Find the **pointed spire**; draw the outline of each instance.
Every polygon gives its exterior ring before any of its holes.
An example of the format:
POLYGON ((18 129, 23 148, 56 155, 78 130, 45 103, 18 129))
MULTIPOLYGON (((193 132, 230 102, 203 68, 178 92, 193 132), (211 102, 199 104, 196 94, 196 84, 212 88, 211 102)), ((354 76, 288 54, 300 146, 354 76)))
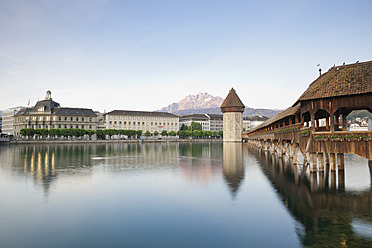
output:
POLYGON ((227 112, 243 112, 245 107, 233 88, 229 91, 229 93, 220 107, 222 112, 224 113, 227 112))

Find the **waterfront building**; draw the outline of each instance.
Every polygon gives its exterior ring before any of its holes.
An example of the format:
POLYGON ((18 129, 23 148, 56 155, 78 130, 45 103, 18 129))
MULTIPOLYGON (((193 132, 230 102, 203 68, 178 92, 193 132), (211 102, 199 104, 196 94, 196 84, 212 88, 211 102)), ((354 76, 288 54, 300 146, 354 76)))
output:
POLYGON ((2 133, 7 135, 9 136, 13 136, 14 134, 14 123, 15 115, 22 109, 26 107, 14 107, 12 108, 7 109, 3 111, 2 112, 2 133))
POLYGON ((164 130, 168 132, 173 131, 177 132, 179 129, 179 117, 173 114, 165 112, 155 112, 141 111, 119 110, 114 110, 105 114, 105 128, 108 129, 136 130, 142 130, 144 134, 144 132, 148 131, 153 134, 156 131, 160 133, 164 130))
POLYGON ((248 132, 255 127, 259 125, 265 121, 269 119, 269 118, 265 116, 258 115, 256 116, 247 116, 243 117, 243 131, 247 131, 248 132))
POLYGON ((72 128, 90 130, 97 130, 97 116, 92 109, 60 107, 60 104, 52 100, 50 91, 47 91, 45 99, 37 102, 35 106, 30 108, 24 108, 18 111, 14 116, 14 134, 19 135, 21 129, 27 128, 42 129, 68 129, 72 128))
POLYGON ((245 107, 233 88, 232 88, 220 108, 223 113, 223 142, 242 142, 242 114, 245 107))
POLYGON ((200 123, 203 131, 210 131, 215 132, 222 131, 223 129, 223 115, 213 114, 190 114, 192 115, 187 115, 179 117, 179 125, 181 129, 182 125, 191 126, 191 123, 194 122, 200 123))

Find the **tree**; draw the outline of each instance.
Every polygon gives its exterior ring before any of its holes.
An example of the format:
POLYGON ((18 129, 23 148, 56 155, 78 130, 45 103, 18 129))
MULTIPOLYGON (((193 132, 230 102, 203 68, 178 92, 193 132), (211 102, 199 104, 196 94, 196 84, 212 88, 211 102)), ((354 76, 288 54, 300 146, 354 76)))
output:
POLYGON ((223 137, 223 131, 219 131, 218 134, 218 136, 223 137))
POLYGON ((148 129, 145 133, 146 138, 147 137, 151 136, 151 134, 149 130, 148 129))
POLYGON ((137 130, 136 133, 138 139, 140 136, 141 136, 143 131, 141 130, 137 130))
POLYGON ((162 136, 168 136, 168 132, 165 130, 164 129, 161 133, 162 136))
POLYGON ((202 125, 200 123, 192 121, 191 124, 191 131, 198 130, 202 130, 202 125))
POLYGON ((169 134, 169 136, 176 136, 178 134, 174 131, 170 131, 169 134))
POLYGON ((159 132, 157 131, 155 131, 154 134, 154 136, 158 136, 159 132))
POLYGON ((185 131, 183 130, 188 130, 188 129, 187 125, 183 124, 182 125, 180 129, 180 130, 185 131))
POLYGON ((208 131, 203 132, 205 133, 205 136, 212 137, 210 136, 214 136, 213 135, 212 131, 206 130, 208 131))

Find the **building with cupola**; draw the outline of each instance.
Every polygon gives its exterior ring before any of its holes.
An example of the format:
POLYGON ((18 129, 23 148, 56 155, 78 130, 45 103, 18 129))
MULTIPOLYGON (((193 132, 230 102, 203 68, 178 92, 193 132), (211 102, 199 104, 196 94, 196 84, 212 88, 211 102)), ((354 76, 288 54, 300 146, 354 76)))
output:
POLYGON ((97 130, 97 114, 91 109, 61 107, 59 103, 54 101, 51 96, 51 92, 47 90, 45 99, 37 102, 36 105, 30 108, 24 108, 18 111, 14 116, 14 135, 20 135, 20 130, 25 128, 44 129, 62 129, 66 128, 68 129, 72 128, 90 130, 97 130))

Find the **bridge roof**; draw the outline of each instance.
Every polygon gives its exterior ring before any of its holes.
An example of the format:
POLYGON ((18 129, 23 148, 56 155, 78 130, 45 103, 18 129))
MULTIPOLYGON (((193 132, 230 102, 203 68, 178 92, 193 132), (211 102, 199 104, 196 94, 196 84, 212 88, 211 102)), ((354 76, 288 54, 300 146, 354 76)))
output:
POLYGON ((315 81, 310 84, 308 88, 300 97, 296 103, 300 101, 324 98, 343 96, 359 94, 372 93, 372 61, 367 61, 369 62, 358 63, 334 67, 329 71, 318 77, 315 81))
POLYGON ((251 130, 251 132, 258 130, 271 124, 288 116, 294 115, 294 114, 300 110, 300 103, 298 103, 294 106, 290 107, 276 115, 265 121, 251 130))

